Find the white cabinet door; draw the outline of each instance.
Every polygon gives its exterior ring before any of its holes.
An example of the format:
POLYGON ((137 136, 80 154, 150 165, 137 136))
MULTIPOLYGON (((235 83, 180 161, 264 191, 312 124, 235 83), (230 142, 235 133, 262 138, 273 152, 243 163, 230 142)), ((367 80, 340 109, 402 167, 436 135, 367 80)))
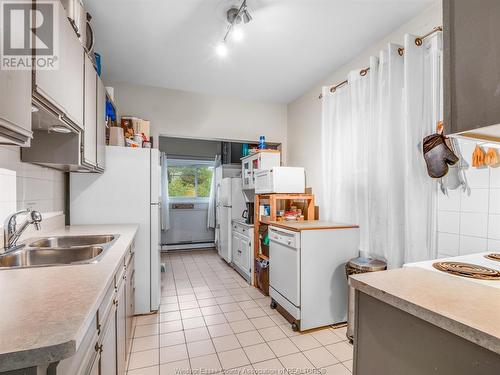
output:
POLYGON ((97 79, 97 167, 101 169, 105 169, 105 157, 106 135, 106 92, 105 87, 103 83, 99 77, 97 79))
POLYGON ((232 240, 232 263, 233 263, 239 266, 240 264, 240 250, 241 242, 239 233, 237 233, 234 229, 234 225, 233 223, 232 240))
POLYGON ((125 298, 126 290, 125 286, 127 281, 123 278, 119 287, 117 295, 116 325, 116 343, 117 373, 120 375, 125 374, 126 366, 125 367, 126 359, 126 352, 127 348, 126 337, 126 296, 125 298))
POLYGON ((84 52, 83 47, 68 20, 66 16, 66 12, 60 1, 53 3, 58 7, 57 11, 59 30, 59 67, 55 70, 36 70, 36 91, 45 99, 64 113, 68 119, 75 123, 78 127, 83 128, 84 106, 83 96, 84 88, 84 52))
POLYGON ((21 145, 29 145, 29 141, 32 137, 31 126, 31 99, 32 95, 31 84, 32 78, 30 70, 0 70, 0 92, 2 92, 0 103, 0 127, 6 130, 5 132, 0 130, 0 139, 1 143, 5 143, 21 145), (2 136, 3 132, 7 136, 2 136))
POLYGON ((97 127, 96 123, 97 119, 96 113, 97 109, 97 74, 91 61, 85 53, 84 62, 85 60, 85 84, 84 107, 85 108, 84 115, 84 146, 83 157, 85 162, 93 166, 96 166, 97 156, 97 142, 96 135, 97 127))
POLYGON ((100 375, 100 361, 98 356, 96 356, 89 370, 88 375, 100 375))
POLYGON ((116 319, 115 310, 113 306, 113 310, 110 314, 109 320, 102 341, 102 349, 100 363, 100 375, 117 375, 116 358, 116 319))
POLYGON ((242 237, 241 240, 241 262, 240 264, 241 268, 246 272, 244 273, 250 274, 250 258, 249 260, 251 249, 251 241, 249 237, 242 237))

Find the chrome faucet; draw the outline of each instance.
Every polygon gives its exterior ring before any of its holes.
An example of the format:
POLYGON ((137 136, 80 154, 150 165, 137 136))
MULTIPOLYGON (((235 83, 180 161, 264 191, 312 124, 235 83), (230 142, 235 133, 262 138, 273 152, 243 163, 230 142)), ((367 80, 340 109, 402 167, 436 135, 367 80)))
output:
POLYGON ((22 247, 22 245, 17 245, 17 241, 30 224, 33 224, 37 230, 40 230, 40 223, 42 220, 41 214, 37 211, 33 211, 30 209, 25 209, 8 216, 4 224, 4 253, 14 250, 18 248, 22 247), (17 229, 17 225, 16 218, 18 215, 28 213, 26 221, 17 229))

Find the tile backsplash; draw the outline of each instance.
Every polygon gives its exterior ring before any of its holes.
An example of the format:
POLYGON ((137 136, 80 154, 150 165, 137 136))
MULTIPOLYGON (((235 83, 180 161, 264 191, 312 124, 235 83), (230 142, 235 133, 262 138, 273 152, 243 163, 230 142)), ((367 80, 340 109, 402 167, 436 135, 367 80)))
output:
MULTIPOLYGON (((41 212, 56 212, 64 210, 64 198, 65 190, 64 173, 48 168, 35 165, 28 163, 21 162, 20 157, 20 148, 16 146, 0 146, 0 171, 4 170, 4 176, 10 171, 15 172, 15 185, 12 186, 13 179, 0 178, 1 189, 0 195, 5 198, 0 198, 6 209, 1 211, 0 215, 4 215, 4 211, 14 209, 32 208, 41 212), (15 189, 15 194, 9 193, 5 189, 15 189)), ((0 226, 3 226, 4 216, 0 217, 0 226)))
POLYGON ((471 191, 470 195, 460 190, 449 191, 449 195, 445 196, 439 190, 438 195, 438 256, 442 257, 462 255, 487 251, 500 251, 500 167, 494 168, 471 168, 471 157, 477 142, 460 139, 460 145, 462 154, 469 166, 465 173, 471 191))

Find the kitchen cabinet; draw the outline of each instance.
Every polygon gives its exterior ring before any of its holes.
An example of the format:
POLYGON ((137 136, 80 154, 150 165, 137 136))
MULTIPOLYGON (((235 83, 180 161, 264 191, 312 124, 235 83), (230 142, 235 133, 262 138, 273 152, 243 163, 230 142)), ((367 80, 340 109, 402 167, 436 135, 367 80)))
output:
POLYGON ((97 81, 97 133, 96 137, 97 145, 97 168, 101 170, 105 170, 105 157, 106 135, 106 90, 104 84, 98 76, 97 81))
POLYGON ((126 309, 125 315, 126 313, 126 348, 127 348, 126 352, 130 354, 133 338, 132 334, 133 324, 133 319, 135 308, 135 297, 134 274, 135 274, 134 267, 134 261, 135 259, 133 251, 133 244, 131 247, 131 254, 130 259, 127 266, 126 281, 126 295, 125 299, 126 309))
MULTIPOLYGON (((78 128, 83 129, 84 121, 84 103, 83 99, 84 87, 84 49, 66 16, 67 14, 60 1, 53 3, 57 8, 56 14, 58 18, 59 31, 58 35, 59 41, 59 61, 58 68, 53 70, 35 70, 35 79, 34 94, 36 98, 60 112, 73 124, 78 128)), ((44 28, 38 28, 37 30, 41 30, 44 28)), ((42 23, 42 20, 36 22, 42 23)))
POLYGON ((126 332, 126 324, 127 326, 126 317, 126 272, 124 269, 124 273, 119 282, 117 289, 116 306, 116 366, 118 374, 125 374, 126 366, 126 355, 127 351, 126 332))
POLYGON ((97 74, 89 57, 85 54, 84 60, 85 62, 85 83, 84 106, 84 126, 83 149, 83 162, 92 166, 96 166, 97 162, 97 115, 96 117, 97 109, 97 74))
POLYGON ((104 331, 102 342, 100 349, 100 375, 108 375, 117 374, 117 356, 116 323, 116 309, 114 306, 111 313, 104 331))
POLYGON ((255 171, 259 169, 269 169, 273 167, 280 166, 281 160, 281 156, 280 151, 276 150, 261 150, 256 153, 245 157, 241 159, 242 163, 242 177, 243 181, 242 184, 244 190, 250 190, 255 188, 255 171))
POLYGON ((133 282, 135 250, 135 241, 132 241, 122 263, 114 276, 114 282, 109 286, 101 304, 96 313, 88 331, 85 335, 76 354, 60 362, 56 369, 56 375, 125 375, 126 364, 131 347, 132 337, 132 321, 134 313, 134 286, 133 282))
POLYGON ((29 146, 32 137, 31 124, 31 100, 32 82, 31 71, 27 70, 0 70, 0 90, 3 94, 0 103, 0 143, 24 146, 29 146))
POLYGON ((500 139, 500 131, 495 127, 481 132, 475 129, 500 124, 500 98, 498 86, 498 78, 500 74, 500 65, 497 60, 500 53, 500 45, 497 40, 500 33, 500 2, 496 0, 482 0, 478 1, 462 0, 444 0, 443 4, 444 38, 444 62, 443 66, 444 86, 444 123, 448 133, 460 133, 469 132, 469 137, 477 133, 487 139, 492 138, 500 139))
POLYGON ((233 220, 232 227, 232 267, 238 272, 250 283, 252 283, 253 267, 253 239, 254 237, 253 226, 237 220, 233 220))

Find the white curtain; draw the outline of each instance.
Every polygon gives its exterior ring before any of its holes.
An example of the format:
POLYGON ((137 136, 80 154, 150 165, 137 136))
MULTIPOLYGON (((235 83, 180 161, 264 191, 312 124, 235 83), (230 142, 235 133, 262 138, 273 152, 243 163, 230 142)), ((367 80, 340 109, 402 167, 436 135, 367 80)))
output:
POLYGON ((169 200, 168 179, 168 168, 167 157, 166 153, 161 153, 161 181, 162 179, 161 186, 162 189, 161 194, 162 198, 161 215, 161 227, 162 231, 166 231, 170 229, 170 218, 169 214, 170 210, 169 200))
POLYGON ((323 89, 322 137, 323 195, 322 215, 325 219, 360 224, 360 254, 386 260, 390 268, 397 267, 406 262, 432 258, 435 253, 436 222, 434 217, 436 188, 435 183, 427 174, 421 151, 421 141, 424 136, 432 133, 439 118, 441 102, 436 100, 440 91, 440 35, 433 37, 420 47, 415 45, 415 36, 406 35, 404 56, 400 55, 402 45, 390 44, 375 57, 370 58, 369 72, 353 71, 348 74, 348 84, 331 93, 327 87, 323 89))
POLYGON ((422 158, 422 140, 424 136, 435 132, 436 124, 442 117, 442 34, 437 34, 432 38, 425 40, 422 46, 415 46, 415 35, 405 35, 405 82, 404 111, 406 134, 407 162, 408 170, 412 172, 406 176, 405 203, 406 209, 405 224, 405 262, 412 262, 435 258, 437 254, 437 208, 437 182, 427 176, 425 163, 422 158))
POLYGON ((210 189, 209 203, 208 207, 207 220, 207 229, 215 229, 216 227, 216 171, 215 173, 216 168, 220 162, 220 157, 221 156, 217 155, 214 161, 212 177, 210 189))

